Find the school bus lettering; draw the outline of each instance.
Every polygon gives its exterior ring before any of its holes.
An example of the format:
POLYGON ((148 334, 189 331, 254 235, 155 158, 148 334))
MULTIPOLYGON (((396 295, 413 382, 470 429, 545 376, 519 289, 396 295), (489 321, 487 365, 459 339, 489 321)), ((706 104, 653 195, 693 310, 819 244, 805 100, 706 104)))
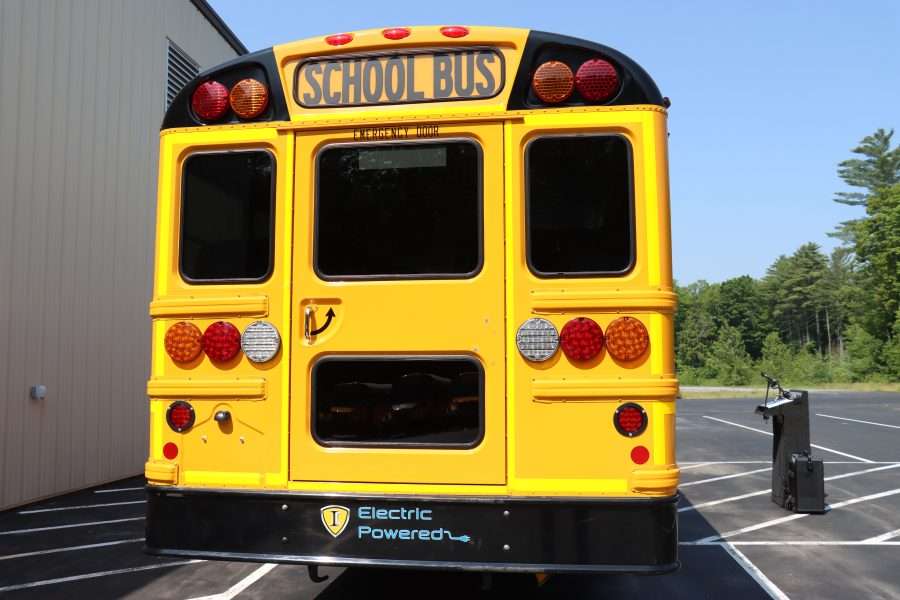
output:
POLYGON ((303 62, 296 68, 294 96, 297 103, 307 108, 412 103, 440 100, 463 100, 489 98, 497 94, 503 85, 505 66, 503 56, 494 49, 475 49, 427 53, 423 52, 377 56, 314 60, 303 62))
POLYGON ((217 559, 501 571, 665 573, 678 568, 674 292, 669 225, 666 101, 643 68, 612 48, 582 40, 523 29, 432 26, 366 31, 312 39, 276 46, 211 69, 184 87, 167 111, 161 134, 152 330, 146 546, 151 553, 217 559), (230 103, 244 87, 253 91, 258 113, 230 103))

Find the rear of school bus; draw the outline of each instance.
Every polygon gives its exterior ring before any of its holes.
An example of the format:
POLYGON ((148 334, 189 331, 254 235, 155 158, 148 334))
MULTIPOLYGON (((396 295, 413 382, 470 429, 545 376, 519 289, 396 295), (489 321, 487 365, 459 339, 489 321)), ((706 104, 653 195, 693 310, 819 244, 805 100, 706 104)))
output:
POLYGON ((161 139, 152 359, 146 546, 158 554, 296 563, 561 572, 666 572, 677 567, 674 371, 665 102, 648 74, 621 53, 595 43, 527 30, 480 27, 413 27, 342 34, 292 43, 251 54, 206 72, 184 89, 165 116, 161 139))

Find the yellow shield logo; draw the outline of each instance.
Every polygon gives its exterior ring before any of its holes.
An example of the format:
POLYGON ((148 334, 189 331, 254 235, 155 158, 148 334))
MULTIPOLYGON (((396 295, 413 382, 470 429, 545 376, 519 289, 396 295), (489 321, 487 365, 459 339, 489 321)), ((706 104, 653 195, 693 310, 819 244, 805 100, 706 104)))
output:
POLYGON ((320 513, 322 522, 325 527, 333 537, 337 537, 344 531, 348 524, 350 519, 350 513, 349 509, 343 506, 335 505, 328 505, 320 509, 320 513))

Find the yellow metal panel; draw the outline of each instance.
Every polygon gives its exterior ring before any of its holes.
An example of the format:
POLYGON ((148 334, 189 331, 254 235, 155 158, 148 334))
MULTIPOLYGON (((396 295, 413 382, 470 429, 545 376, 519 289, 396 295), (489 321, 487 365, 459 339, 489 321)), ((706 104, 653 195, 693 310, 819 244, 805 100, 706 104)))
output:
POLYGON ((264 295, 256 295, 247 297, 235 296, 218 298, 214 297, 195 297, 159 299, 150 303, 150 316, 155 317, 182 317, 180 318, 242 315, 262 317, 268 315, 268 298, 264 295))
POLYGON ((170 398, 222 398, 263 399, 266 394, 266 380, 261 378, 248 378, 244 379, 154 379, 147 382, 147 393, 149 397, 170 398))

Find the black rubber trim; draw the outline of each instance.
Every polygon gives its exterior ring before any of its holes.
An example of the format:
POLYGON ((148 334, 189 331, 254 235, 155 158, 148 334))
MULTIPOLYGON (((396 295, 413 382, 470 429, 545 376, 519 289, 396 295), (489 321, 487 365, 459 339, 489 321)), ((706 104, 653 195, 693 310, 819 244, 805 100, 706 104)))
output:
POLYGON ((564 107, 564 106, 649 104, 664 107, 668 105, 650 75, 637 63, 617 50, 586 40, 540 31, 530 31, 508 101, 508 110, 564 107), (587 102, 575 90, 568 101, 555 104, 545 104, 536 96, 531 88, 531 80, 535 69, 547 60, 560 60, 568 65, 574 74, 583 61, 594 58, 602 58, 613 64, 619 76, 620 84, 618 92, 604 102, 587 102))
POLYGON ((205 125, 220 125, 250 122, 254 123, 269 121, 289 121, 289 116, 278 68, 272 48, 269 48, 239 57, 203 72, 185 86, 175 98, 166 113, 161 126, 161 130, 182 127, 193 127, 205 125), (229 109, 224 118, 211 122, 203 121, 191 109, 191 96, 198 85, 210 80, 216 80, 230 89, 237 81, 249 77, 258 79, 267 86, 269 93, 268 105, 263 113, 254 119, 244 120, 239 118, 229 109))
POLYGON ((668 573, 678 568, 676 496, 660 498, 554 498, 335 494, 210 490, 147 486, 146 551, 152 554, 233 560, 303 564, 421 568, 425 569, 567 573, 668 573), (325 508, 347 509, 347 523, 336 535, 325 527, 325 508), (376 537, 375 528, 385 536, 389 530, 423 532, 410 536, 376 537))

